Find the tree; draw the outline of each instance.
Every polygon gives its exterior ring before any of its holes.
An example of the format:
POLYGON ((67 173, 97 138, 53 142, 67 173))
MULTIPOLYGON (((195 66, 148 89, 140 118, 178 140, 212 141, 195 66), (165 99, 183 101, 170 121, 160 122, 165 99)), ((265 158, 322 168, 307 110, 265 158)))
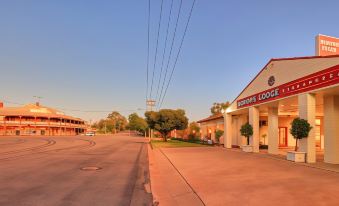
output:
POLYGON ((188 133, 189 133, 188 135, 189 139, 194 139, 198 137, 199 137, 200 129, 199 125, 197 125, 199 124, 195 122, 191 122, 188 127, 188 131, 189 129, 188 133))
POLYGON ((198 124, 199 123, 193 122, 192 121, 189 125, 189 129, 191 133, 199 133, 200 132, 200 128, 198 124))
POLYGON ((253 128, 251 124, 247 123, 244 123, 246 124, 242 125, 240 131, 242 136, 245 136, 247 139, 247 145, 249 145, 249 137, 253 135, 253 128))
POLYGON ((221 114, 221 110, 224 109, 224 110, 228 108, 230 104, 228 101, 224 103, 213 103, 213 105, 210 109, 210 110, 213 116, 214 115, 221 114))
POLYGON ((296 139, 295 151, 299 150, 298 149, 298 145, 297 147, 298 141, 298 139, 307 138, 309 135, 309 133, 312 128, 309 123, 304 119, 296 118, 292 121, 291 125, 290 132, 292 136, 296 139))
POLYGON ((114 123, 114 128, 116 131, 120 131, 125 130, 128 123, 126 118, 119 113, 120 112, 114 111, 113 112, 109 114, 107 118, 110 120, 112 120, 114 123))
POLYGON ((146 120, 142 118, 135 113, 133 113, 129 115, 128 119, 129 123, 128 124, 128 128, 131 130, 135 130, 144 134, 145 134, 146 130, 148 126, 146 120))
POLYGON ((216 130, 215 133, 215 137, 217 141, 218 143, 219 141, 221 136, 223 136, 224 132, 223 130, 216 130))
POLYGON ((109 119, 102 119, 92 125, 94 126, 92 127, 96 128, 99 133, 112 133, 115 127, 115 122, 109 119))
POLYGON ((145 113, 146 119, 146 121, 150 128, 155 130, 159 132, 164 139, 164 141, 167 141, 168 134, 173 130, 175 129, 180 130, 186 129, 188 124, 188 119, 185 115, 185 111, 180 109, 175 110, 169 109, 163 109, 157 112, 152 111, 148 112, 145 113))

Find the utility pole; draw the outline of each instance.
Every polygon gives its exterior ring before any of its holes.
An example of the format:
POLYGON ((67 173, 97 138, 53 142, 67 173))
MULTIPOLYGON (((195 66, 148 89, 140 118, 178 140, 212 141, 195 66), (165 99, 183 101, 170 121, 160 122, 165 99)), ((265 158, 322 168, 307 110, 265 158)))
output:
POLYGON ((36 98, 36 105, 39 106, 40 106, 40 102, 43 97, 39 96, 33 96, 33 98, 36 98))
MULTIPOLYGON (((156 101, 151 99, 149 99, 146 101, 147 111, 153 111, 153 107, 155 107, 155 105, 156 101)), ((153 135, 153 129, 152 131, 149 127, 149 140, 150 142, 153 135)))

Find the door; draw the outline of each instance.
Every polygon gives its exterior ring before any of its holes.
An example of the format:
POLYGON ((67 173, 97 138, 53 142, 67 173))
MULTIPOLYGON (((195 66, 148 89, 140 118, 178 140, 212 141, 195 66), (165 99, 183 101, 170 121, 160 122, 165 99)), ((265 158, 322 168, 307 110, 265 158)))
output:
POLYGON ((321 119, 316 119, 315 134, 315 139, 316 147, 321 148, 323 143, 322 144, 321 137, 322 133, 321 128, 321 123, 322 123, 321 119))
POLYGON ((286 147, 288 146, 287 137, 287 127, 279 127, 279 147, 286 147))

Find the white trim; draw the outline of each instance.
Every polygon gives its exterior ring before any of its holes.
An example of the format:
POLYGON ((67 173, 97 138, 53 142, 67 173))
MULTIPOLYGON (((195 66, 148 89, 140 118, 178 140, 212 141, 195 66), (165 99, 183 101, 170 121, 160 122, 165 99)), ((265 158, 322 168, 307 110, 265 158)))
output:
POLYGON ((331 36, 320 34, 316 35, 318 36, 322 36, 331 38, 338 39, 339 41, 339 38, 331 36))

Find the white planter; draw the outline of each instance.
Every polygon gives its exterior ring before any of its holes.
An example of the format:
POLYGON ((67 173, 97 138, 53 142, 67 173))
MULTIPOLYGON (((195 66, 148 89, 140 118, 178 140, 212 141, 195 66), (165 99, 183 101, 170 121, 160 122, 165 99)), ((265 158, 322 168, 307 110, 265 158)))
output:
POLYGON ((243 151, 246 152, 253 152, 253 146, 251 145, 243 145, 242 148, 243 151))
POLYGON ((288 151, 287 154, 287 160, 293 161, 296 162, 305 162, 305 158, 306 154, 305 152, 298 152, 292 151, 288 151))

